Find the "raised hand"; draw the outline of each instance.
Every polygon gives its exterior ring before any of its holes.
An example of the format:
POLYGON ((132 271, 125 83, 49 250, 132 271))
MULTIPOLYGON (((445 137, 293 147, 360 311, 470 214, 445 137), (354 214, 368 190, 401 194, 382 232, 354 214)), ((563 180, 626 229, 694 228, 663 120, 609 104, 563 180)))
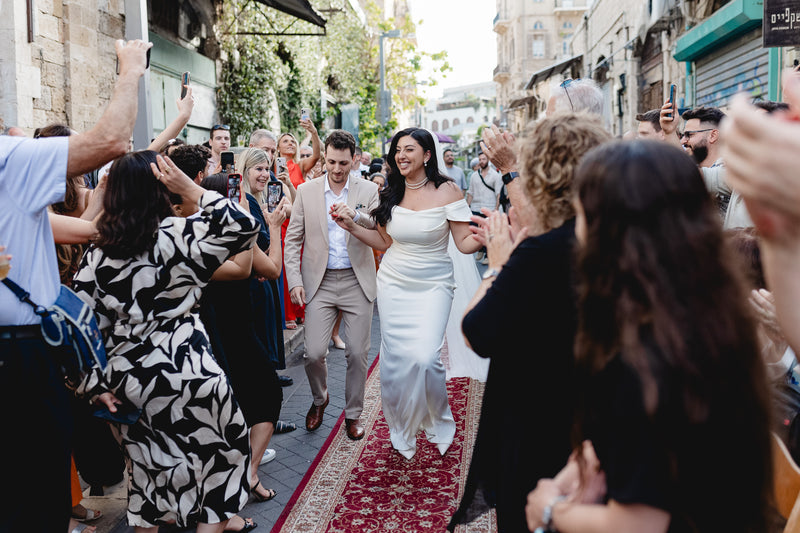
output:
POLYGON ((139 76, 143 75, 146 69, 147 62, 146 57, 147 50, 153 46, 151 43, 140 40, 132 40, 126 42, 120 39, 115 42, 115 46, 119 64, 119 70, 120 76, 124 76, 128 74, 135 74, 139 76))
POLYGON ((181 195, 185 199, 197 203, 205 190, 198 185, 179 169, 169 157, 158 155, 156 163, 151 163, 151 169, 157 180, 164 184, 170 192, 181 195))
POLYGON ((187 119, 191 116, 195 102, 195 98, 193 95, 193 88, 189 85, 183 85, 187 90, 186 95, 181 100, 180 96, 177 101, 177 106, 180 116, 184 117, 187 119))
POLYGON ((270 227, 280 227, 287 218, 285 208, 288 203, 288 198, 283 197, 271 213, 269 212, 268 205, 262 205, 262 212, 267 222, 270 227))
POLYGON ((509 132, 501 132, 497 126, 493 124, 490 128, 483 128, 481 145, 484 152, 492 163, 495 165, 502 174, 513 171, 517 169, 517 159, 515 147, 515 137, 509 132))

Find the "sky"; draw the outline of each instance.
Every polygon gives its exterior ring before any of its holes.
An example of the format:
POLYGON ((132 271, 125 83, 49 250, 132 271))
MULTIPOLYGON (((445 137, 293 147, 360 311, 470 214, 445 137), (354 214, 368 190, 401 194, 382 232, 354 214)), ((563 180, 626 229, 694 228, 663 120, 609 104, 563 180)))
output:
MULTIPOLYGON (((441 96, 442 89, 475 83, 492 81, 493 70, 496 65, 496 35, 491 28, 496 12, 496 3, 491 0, 409 0, 412 18, 417 25, 416 32, 417 43, 420 50, 433 53, 443 50, 448 51, 448 60, 453 70, 447 73, 447 78, 438 77, 439 84, 430 88, 421 88, 424 95, 429 98, 437 98, 441 96), (423 23, 419 24, 421 18, 423 23)), ((425 79, 428 75, 419 77, 425 79)))

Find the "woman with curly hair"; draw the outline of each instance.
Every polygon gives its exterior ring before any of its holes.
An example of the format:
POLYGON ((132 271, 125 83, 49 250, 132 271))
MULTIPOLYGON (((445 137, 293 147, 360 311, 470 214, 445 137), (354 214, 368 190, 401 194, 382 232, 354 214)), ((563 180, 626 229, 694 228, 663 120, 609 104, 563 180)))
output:
POLYGON ((246 422, 223 372, 212 356, 208 338, 195 309, 204 287, 226 259, 251 247, 261 225, 248 213, 245 199, 239 207, 217 193, 200 188, 171 162, 151 151, 129 153, 114 162, 109 173, 103 213, 97 223, 99 237, 85 255, 74 281, 75 291, 95 309, 109 355, 106 370, 95 369, 79 386, 78 393, 89 398, 97 397, 114 412, 121 407, 141 410, 140 419, 129 424, 113 424, 126 455, 129 470, 128 521, 137 533, 156 532, 159 525, 172 523, 181 527, 194 526, 199 533, 219 533, 247 501, 249 444, 246 422), (173 217, 168 190, 200 206, 201 216, 190 218, 173 217))
POLYGON ((771 458, 767 385, 755 329, 743 286, 724 241, 719 219, 696 164, 678 149, 653 141, 635 141, 602 146, 587 155, 577 172, 576 187, 579 293, 579 326, 576 343, 579 400, 576 412, 576 454, 555 480, 541 480, 527 501, 528 525, 566 533, 604 531, 627 532, 768 532, 767 508, 771 493, 771 458))
POLYGON ((574 173, 584 153, 611 139, 598 119, 587 114, 561 114, 537 122, 520 142, 520 176, 508 184, 513 232, 505 214, 493 212, 485 219, 474 218, 481 224, 480 238, 486 243, 489 261, 488 270, 465 315, 462 326, 465 337, 479 356, 491 358, 477 437, 464 496, 450 524, 451 531, 459 523, 468 523, 495 506, 500 532, 526 532, 525 500, 539 478, 555 476, 569 454, 573 388, 573 341, 577 320, 572 285, 572 250, 574 239, 574 211, 570 200, 574 173), (491 327, 503 316, 503 328, 491 327))

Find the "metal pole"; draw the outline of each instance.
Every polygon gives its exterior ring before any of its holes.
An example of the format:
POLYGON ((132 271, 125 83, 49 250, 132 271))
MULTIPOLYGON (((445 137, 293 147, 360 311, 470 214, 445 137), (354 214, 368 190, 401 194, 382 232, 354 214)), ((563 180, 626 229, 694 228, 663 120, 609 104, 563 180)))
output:
MULTIPOLYGON (((142 150, 148 146, 153 135, 153 124, 151 108, 150 87, 150 70, 148 69, 140 80, 138 90, 138 110, 133 135, 135 149, 142 150)), ((149 40, 147 9, 147 0, 125 0, 125 14, 126 18, 125 31, 126 40, 140 39, 145 41, 149 40)))
POLYGON ((379 122, 382 128, 381 133, 381 152, 380 156, 382 157, 385 152, 385 113, 383 109, 383 96, 385 89, 385 73, 384 52, 383 43, 385 34, 382 33, 379 38, 380 85, 378 96, 378 104, 379 122))

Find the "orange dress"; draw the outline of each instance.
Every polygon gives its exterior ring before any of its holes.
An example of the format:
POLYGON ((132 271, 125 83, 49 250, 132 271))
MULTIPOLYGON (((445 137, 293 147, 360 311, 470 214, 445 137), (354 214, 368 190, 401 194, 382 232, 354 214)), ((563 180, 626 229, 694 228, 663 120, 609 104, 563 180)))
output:
MULTIPOLYGON (((304 319, 304 307, 293 304, 290 298, 288 286, 285 273, 285 265, 284 263, 282 275, 284 302, 285 321, 295 321, 304 319)), ((305 182, 300 166, 292 160, 287 158, 287 169, 289 173, 290 179, 295 188, 305 182)), ((289 222, 288 218, 283 224, 281 230, 281 243, 283 247, 286 232, 289 222)))

